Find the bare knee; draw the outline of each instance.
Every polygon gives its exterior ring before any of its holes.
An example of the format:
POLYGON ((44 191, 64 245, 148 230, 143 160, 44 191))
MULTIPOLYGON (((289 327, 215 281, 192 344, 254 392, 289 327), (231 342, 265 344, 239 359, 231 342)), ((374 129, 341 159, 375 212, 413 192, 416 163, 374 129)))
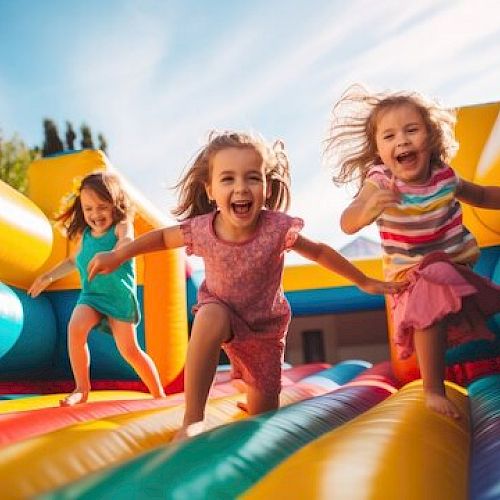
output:
POLYGON ((71 316, 68 326, 68 341, 74 344, 85 344, 87 340, 90 330, 99 322, 101 315, 91 308, 85 305, 77 305, 71 316))
POLYGON ((230 319, 228 310, 224 306, 214 303, 202 305, 196 313, 192 334, 198 331, 203 331, 203 335, 208 339, 210 337, 213 341, 217 341, 221 344, 230 340, 231 336, 230 319))
POLYGON ((84 325, 78 322, 74 321, 69 323, 68 328, 68 342, 75 344, 85 344, 87 341, 89 333, 91 327, 87 325, 84 325))
POLYGON ((124 359, 130 362, 136 359, 140 353, 140 349, 136 344, 128 342, 116 342, 118 350, 124 359))

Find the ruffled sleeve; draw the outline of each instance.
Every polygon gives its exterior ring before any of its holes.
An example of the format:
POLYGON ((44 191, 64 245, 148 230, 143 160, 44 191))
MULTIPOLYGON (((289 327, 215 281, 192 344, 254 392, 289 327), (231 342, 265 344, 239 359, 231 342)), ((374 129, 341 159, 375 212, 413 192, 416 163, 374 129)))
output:
POLYGON ((214 215, 214 211, 209 213, 200 215, 182 221, 180 225, 184 238, 185 250, 188 255, 193 255, 201 257, 205 256, 206 252, 213 244, 213 239, 210 228, 211 228, 214 215))
POLYGON ((302 229, 304 225, 303 219, 296 217, 290 217, 290 225, 285 235, 285 250, 290 250, 297 240, 298 234, 302 229))
POLYGON ((387 189, 390 183, 390 179, 387 174, 385 170, 383 165, 376 165, 370 168, 365 179, 365 183, 369 183, 374 185, 380 189, 387 189))
POLYGON ((183 233, 185 246, 185 250, 188 256, 194 254, 193 248, 192 225, 193 219, 187 219, 181 223, 181 229, 183 233))

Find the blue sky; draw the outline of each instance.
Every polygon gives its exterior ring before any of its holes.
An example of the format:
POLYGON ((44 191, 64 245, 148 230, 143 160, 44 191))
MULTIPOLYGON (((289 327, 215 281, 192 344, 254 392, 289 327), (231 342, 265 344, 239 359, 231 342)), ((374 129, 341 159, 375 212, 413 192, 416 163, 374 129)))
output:
MULTIPOLYGON (((165 213, 175 204, 174 193, 166 188, 174 184, 211 129, 240 129, 258 131, 270 140, 283 139, 290 154, 293 202, 290 213, 305 218, 304 234, 338 248, 350 240, 339 229, 339 215, 353 194, 353 189, 336 189, 330 181, 330 172, 322 163, 321 152, 332 104, 349 84, 359 81, 377 89, 415 89, 438 98, 447 105, 456 106, 500 100, 500 2, 493 0, 439 1, 421 0, 417 2, 346 0, 165 1, 161 0, 0 0, 0 128, 7 139, 16 133, 30 145, 42 144, 42 118, 53 118, 63 135, 65 120, 70 120, 76 128, 84 121, 90 124, 94 133, 101 131, 107 137, 111 162, 165 213)), ((376 239, 375 227, 365 229, 362 234, 376 239)))

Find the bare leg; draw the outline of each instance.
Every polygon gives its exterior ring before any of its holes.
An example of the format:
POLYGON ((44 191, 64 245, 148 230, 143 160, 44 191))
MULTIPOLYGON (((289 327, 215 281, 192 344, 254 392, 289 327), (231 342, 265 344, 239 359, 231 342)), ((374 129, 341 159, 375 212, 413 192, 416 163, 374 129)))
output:
POLYGON ((151 394, 155 398, 163 398, 165 395, 156 366, 150 356, 142 350, 138 343, 135 328, 133 324, 109 318, 109 322, 119 351, 124 358, 134 369, 146 386, 151 394))
POLYGON ((90 358, 87 341, 89 333, 92 327, 100 321, 101 315, 91 308, 84 305, 78 305, 73 312, 68 327, 68 350, 75 383, 75 390, 59 402, 61 406, 71 406, 86 402, 90 391, 90 378, 89 374, 90 358))
POLYGON ((249 415, 257 415, 268 411, 275 410, 279 408, 279 394, 267 394, 251 386, 247 386, 247 410, 249 415))
POLYGON ((446 397, 444 381, 445 369, 446 333, 444 322, 440 322, 427 329, 419 331, 415 331, 414 336, 415 346, 422 378, 425 397, 427 407, 438 413, 454 418, 460 418, 460 413, 457 407, 446 397))
POLYGON ((221 344, 229 339, 231 334, 229 317, 225 308, 217 304, 208 304, 201 307, 196 314, 189 343, 185 369, 185 413, 182 427, 173 440, 179 440, 196 434, 204 430, 202 425, 208 394, 214 378, 218 362, 221 344))
MULTIPOLYGON (((248 388, 246 383, 241 379, 233 379, 231 382, 232 384, 239 392, 247 394, 248 392, 248 388)), ((242 401, 238 401, 236 404, 238 408, 247 413, 248 413, 248 407, 247 403, 242 401)))

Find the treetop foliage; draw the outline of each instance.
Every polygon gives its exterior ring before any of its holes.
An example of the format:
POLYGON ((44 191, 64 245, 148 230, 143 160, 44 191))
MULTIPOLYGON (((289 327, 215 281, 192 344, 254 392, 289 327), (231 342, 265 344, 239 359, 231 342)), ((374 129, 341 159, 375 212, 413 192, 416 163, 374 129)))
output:
MULTIPOLYGON (((24 194, 27 190, 27 170, 30 163, 41 156, 47 156, 59 153, 65 150, 73 150, 78 136, 69 120, 65 122, 66 127, 64 136, 65 142, 61 140, 57 126, 53 120, 47 118, 43 120, 44 140, 42 148, 37 147, 29 148, 16 133, 11 139, 5 139, 0 128, 0 179, 24 194)), ((80 142, 81 148, 94 148, 91 127, 83 122, 80 128, 80 142)), ((98 148, 107 153, 107 142, 103 134, 97 134, 98 148)))

